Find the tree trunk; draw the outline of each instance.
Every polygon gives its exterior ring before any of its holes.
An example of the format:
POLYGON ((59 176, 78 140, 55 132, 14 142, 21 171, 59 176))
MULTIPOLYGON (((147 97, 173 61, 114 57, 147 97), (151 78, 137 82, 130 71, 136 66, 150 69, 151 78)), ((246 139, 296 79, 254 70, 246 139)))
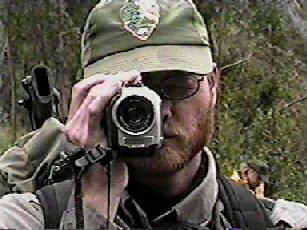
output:
MULTIPOLYGON (((58 49, 59 59, 59 64, 57 68, 57 76, 60 83, 59 85, 61 94, 61 113, 63 117, 66 117, 68 113, 68 103, 66 89, 66 77, 67 79, 66 72, 67 74, 66 68, 65 51, 65 44, 64 37, 62 32, 61 31, 58 35, 59 43, 58 49)), ((59 3, 60 23, 60 24, 64 29, 65 19, 65 4, 64 0, 60 0, 59 3)))
POLYGON ((0 124, 8 122, 9 113, 8 108, 8 104, 9 104, 6 100, 9 96, 9 87, 4 86, 9 85, 7 71, 6 65, 7 59, 7 42, 8 40, 6 31, 5 26, 5 22, 7 19, 7 11, 5 3, 5 0, 0 0, 0 98, 3 98, 0 102, 0 124))
MULTIPOLYGON (((10 113, 11 120, 12 136, 11 143, 13 144, 15 141, 17 137, 17 121, 16 112, 17 100, 16 93, 17 89, 16 78, 16 62, 15 64, 16 51, 13 45, 12 44, 12 32, 8 22, 6 26, 8 37, 8 47, 7 51, 8 57, 9 70, 9 74, 11 81, 11 115, 10 113)), ((14 3, 10 2, 7 2, 7 14, 9 17, 10 13, 14 12, 14 3)))

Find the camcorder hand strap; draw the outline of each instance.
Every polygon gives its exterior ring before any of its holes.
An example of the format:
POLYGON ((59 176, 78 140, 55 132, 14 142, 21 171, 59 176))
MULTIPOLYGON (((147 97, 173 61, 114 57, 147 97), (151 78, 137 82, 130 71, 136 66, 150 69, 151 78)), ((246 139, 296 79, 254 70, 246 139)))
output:
POLYGON ((107 195, 108 204, 107 205, 107 224, 106 228, 109 229, 110 209, 110 194, 111 182, 110 163, 113 159, 112 150, 107 148, 102 148, 99 145, 92 150, 87 152, 80 158, 75 160, 75 176, 76 174, 75 181, 76 185, 75 192, 75 201, 76 223, 76 229, 84 229, 84 216, 83 212, 82 191, 82 184, 81 177, 82 179, 82 174, 88 170, 90 166, 96 163, 99 163, 106 168, 108 182, 107 195))
MULTIPOLYGON (((67 208, 69 198, 75 183, 75 191, 74 195, 76 215, 76 221, 77 229, 84 229, 84 219, 82 201, 82 194, 81 175, 87 170, 91 164, 98 162, 104 166, 107 166, 107 176, 110 182, 111 176, 110 173, 110 163, 113 158, 113 155, 110 149, 104 149, 98 146, 95 149, 96 152, 88 152, 81 148, 72 144, 63 145, 67 147, 61 154, 60 159, 53 163, 49 176, 49 185, 47 184, 34 193, 36 194, 42 206, 44 215, 45 225, 45 229, 55 229, 59 228, 61 219, 64 212, 67 208), (70 179, 57 183, 58 182, 53 183, 53 178, 59 173, 66 170, 68 166, 71 169, 73 174, 70 179), (83 161, 80 161, 78 167, 76 164, 76 160, 80 159, 84 157, 83 161)), ((108 185, 108 221, 110 216, 110 183, 108 185)))

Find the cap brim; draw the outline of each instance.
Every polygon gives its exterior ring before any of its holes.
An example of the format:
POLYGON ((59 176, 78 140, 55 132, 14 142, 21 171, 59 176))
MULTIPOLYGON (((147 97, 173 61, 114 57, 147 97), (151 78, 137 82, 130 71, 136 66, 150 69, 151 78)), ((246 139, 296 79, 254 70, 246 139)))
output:
POLYGON ((140 72, 167 71, 165 70, 178 70, 202 74, 207 74, 212 72, 214 65, 212 58, 211 52, 209 47, 205 46, 174 45, 173 45, 155 46, 148 46, 137 48, 132 50, 111 55, 99 60, 84 68, 84 78, 98 73, 103 74, 115 74, 132 70, 136 70, 140 72))

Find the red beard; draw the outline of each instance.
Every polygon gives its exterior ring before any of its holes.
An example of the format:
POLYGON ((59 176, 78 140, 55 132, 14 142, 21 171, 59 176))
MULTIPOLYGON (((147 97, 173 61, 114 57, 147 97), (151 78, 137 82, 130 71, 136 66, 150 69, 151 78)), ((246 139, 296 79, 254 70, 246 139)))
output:
POLYGON ((130 168, 140 173, 154 175, 163 175, 172 174, 180 170, 191 161, 192 158, 198 153, 203 150, 204 146, 208 144, 212 137, 214 126, 214 112, 210 109, 202 119, 198 119, 198 122, 193 126, 188 127, 189 131, 193 129, 193 132, 187 132, 187 127, 180 128, 180 126, 172 125, 172 130, 168 130, 168 134, 169 133, 177 134, 173 137, 168 138, 166 137, 161 148, 156 150, 152 157, 127 159, 125 160, 130 168))

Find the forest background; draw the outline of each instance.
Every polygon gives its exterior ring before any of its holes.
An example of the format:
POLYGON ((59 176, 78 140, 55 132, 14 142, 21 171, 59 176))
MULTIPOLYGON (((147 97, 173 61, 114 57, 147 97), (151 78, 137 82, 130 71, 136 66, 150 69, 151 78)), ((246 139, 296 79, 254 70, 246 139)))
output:
MULTIPOLYGON (((243 162, 249 159, 259 159, 271 165, 269 196, 273 198, 282 198, 307 203, 307 107, 306 103, 307 43, 307 3, 299 0, 286 1, 270 0, 239 0, 235 1, 225 0, 194 0, 208 25, 213 47, 215 60, 222 70, 222 85, 217 117, 217 127, 214 140, 210 146, 218 158, 221 170, 228 175, 243 162)), ((12 145, 16 139, 31 129, 26 110, 17 104, 18 99, 22 99, 24 94, 20 81, 27 75, 36 64, 44 64, 50 67, 52 71, 51 83, 61 92, 61 116, 64 121, 67 113, 72 85, 83 77, 80 67, 80 37, 87 13, 97 1, 89 0, 0 0, 0 153, 12 145)))

